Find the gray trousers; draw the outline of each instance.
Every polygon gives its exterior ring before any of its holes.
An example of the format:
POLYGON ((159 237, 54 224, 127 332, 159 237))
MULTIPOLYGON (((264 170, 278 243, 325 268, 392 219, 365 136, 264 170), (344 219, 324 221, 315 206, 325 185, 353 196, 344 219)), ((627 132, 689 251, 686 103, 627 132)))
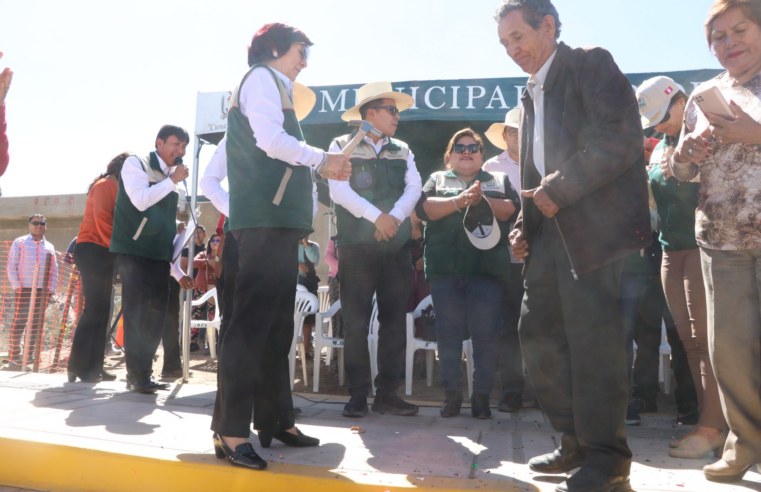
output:
POLYGON ((761 304, 759 292, 761 288, 761 249, 730 251, 711 250, 701 248, 701 259, 707 299, 709 353, 720 391, 722 409, 730 430, 723 454, 723 460, 732 465, 745 466, 761 463, 761 304))

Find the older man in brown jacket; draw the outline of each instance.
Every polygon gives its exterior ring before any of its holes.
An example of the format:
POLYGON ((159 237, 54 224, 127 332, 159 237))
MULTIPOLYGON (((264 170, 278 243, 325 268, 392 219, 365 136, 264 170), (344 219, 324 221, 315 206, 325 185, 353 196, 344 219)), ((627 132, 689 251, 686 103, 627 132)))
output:
POLYGON ((618 298, 623 258, 651 243, 642 131, 634 91, 608 52, 600 48, 575 49, 557 41, 561 26, 558 14, 550 0, 506 0, 497 13, 499 39, 512 59, 530 76, 522 101, 520 169, 524 205, 510 239, 517 258, 526 258, 524 298, 519 331, 525 361, 540 404, 554 428, 563 433, 560 447, 553 453, 533 458, 528 465, 539 473, 564 473, 581 466, 580 471, 557 487, 557 491, 586 492, 621 492, 631 490, 628 479, 632 454, 627 444, 624 423, 628 390, 624 336, 618 298))

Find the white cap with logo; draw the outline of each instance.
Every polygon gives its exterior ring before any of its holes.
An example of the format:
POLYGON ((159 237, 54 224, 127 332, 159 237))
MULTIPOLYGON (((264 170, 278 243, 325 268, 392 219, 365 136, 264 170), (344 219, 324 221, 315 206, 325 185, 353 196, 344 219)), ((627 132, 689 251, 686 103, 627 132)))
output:
POLYGON ((669 77, 663 76, 658 76, 643 82, 638 88, 636 94, 643 127, 645 129, 650 128, 660 123, 668 111, 670 105, 675 94, 680 91, 684 92, 684 88, 669 77))

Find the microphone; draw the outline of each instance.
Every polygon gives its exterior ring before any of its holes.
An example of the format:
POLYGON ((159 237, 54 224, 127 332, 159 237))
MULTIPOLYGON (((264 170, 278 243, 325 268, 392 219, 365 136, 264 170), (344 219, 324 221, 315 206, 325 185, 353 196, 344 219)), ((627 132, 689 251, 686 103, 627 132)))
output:
MULTIPOLYGON (((182 157, 179 157, 175 159, 175 165, 178 166, 183 165, 183 161, 182 157)), ((187 186, 186 179, 183 179, 183 183, 187 193, 189 194, 188 188, 187 186)))

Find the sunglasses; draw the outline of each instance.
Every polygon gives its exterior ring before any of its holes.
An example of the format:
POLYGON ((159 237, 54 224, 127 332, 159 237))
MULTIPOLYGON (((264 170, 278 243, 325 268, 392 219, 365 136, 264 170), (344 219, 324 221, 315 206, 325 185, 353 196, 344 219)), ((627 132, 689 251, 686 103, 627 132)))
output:
POLYGON ((307 43, 300 42, 296 44, 300 44, 303 46, 303 50, 299 50, 299 52, 301 56, 302 61, 308 61, 310 54, 310 47, 305 44, 307 43))
POLYGON ((399 112, 398 108, 395 106, 388 105, 386 106, 374 106, 369 109, 384 109, 388 110, 392 117, 396 116, 399 112))
POLYGON ((672 103, 671 103, 668 108, 663 118, 658 124, 660 124, 668 122, 671 117, 670 111, 676 103, 676 101, 672 103))
POLYGON ((219 243, 220 241, 220 239, 213 239, 209 242, 212 243, 219 243))
POLYGON ((33 221, 29 223, 34 226, 46 226, 46 222, 44 221, 33 221))
POLYGON ((453 144, 453 151, 457 154, 463 154, 467 150, 471 154, 479 153, 481 150, 480 144, 471 144, 467 145, 463 144, 453 144))

